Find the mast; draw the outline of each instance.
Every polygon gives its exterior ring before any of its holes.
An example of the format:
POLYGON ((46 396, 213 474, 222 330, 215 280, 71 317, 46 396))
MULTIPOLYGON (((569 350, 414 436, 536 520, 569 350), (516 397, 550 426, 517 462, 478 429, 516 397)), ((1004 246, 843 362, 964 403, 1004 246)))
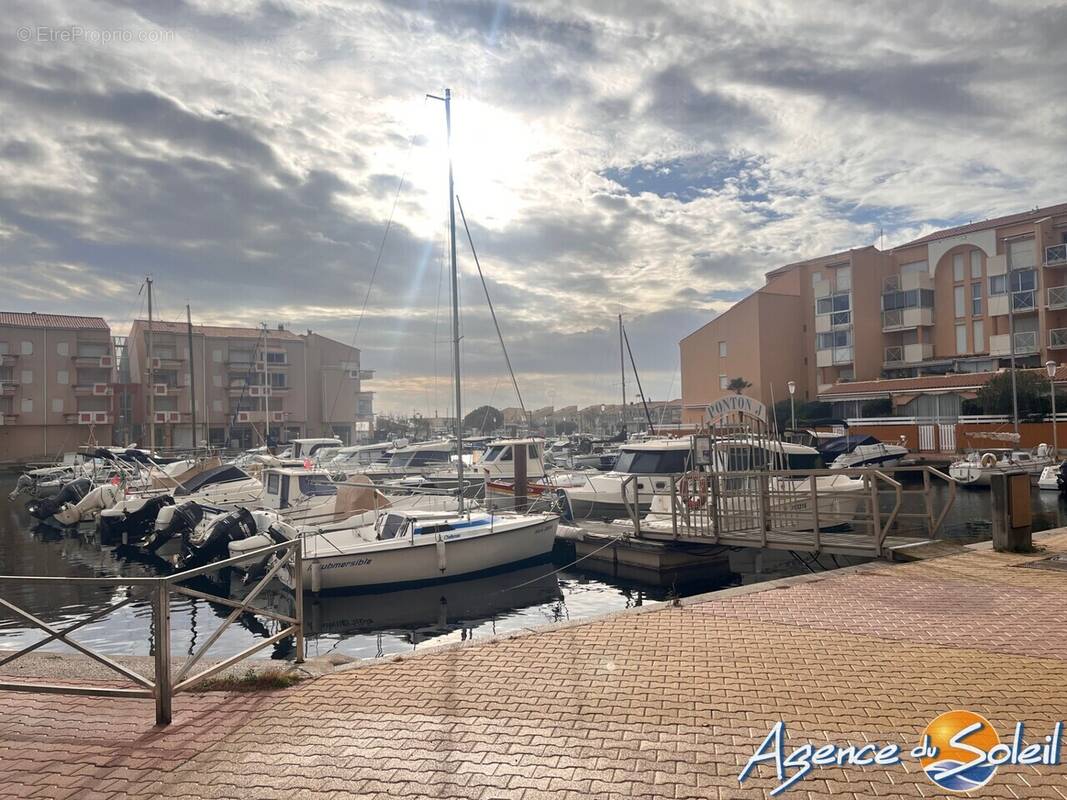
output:
POLYGON ((451 147, 451 90, 446 87, 443 97, 428 95, 432 99, 442 100, 445 106, 446 126, 446 141, 448 152, 448 181, 450 236, 450 264, 452 299, 453 363, 455 434, 458 457, 457 467, 458 483, 458 510, 462 514, 464 507, 464 473, 463 454, 460 347, 459 307, 454 180, 451 147))
POLYGON ((193 352, 193 331, 191 323, 191 311, 188 303, 186 307, 187 313, 187 334, 188 342, 191 413, 192 445, 194 452, 197 448, 197 427, 196 404, 195 363, 193 352))
POLYGON ((149 371, 148 391, 149 407, 149 451, 155 451, 155 422, 154 359, 154 353, 152 337, 153 323, 152 280, 151 276, 146 276, 148 314, 147 345, 148 354, 147 358, 149 371))
POLYGON ((624 441, 626 433, 626 390, 625 371, 624 348, 624 339, 622 315, 621 312, 618 316, 619 336, 620 369, 621 377, 622 404, 621 411, 621 431, 624 441))
POLYGON ((648 402, 640 382, 640 377, 628 338, 623 327, 623 336, 625 344, 635 376, 639 395, 642 402, 648 426, 649 432, 655 435, 655 430, 649 409, 648 402))

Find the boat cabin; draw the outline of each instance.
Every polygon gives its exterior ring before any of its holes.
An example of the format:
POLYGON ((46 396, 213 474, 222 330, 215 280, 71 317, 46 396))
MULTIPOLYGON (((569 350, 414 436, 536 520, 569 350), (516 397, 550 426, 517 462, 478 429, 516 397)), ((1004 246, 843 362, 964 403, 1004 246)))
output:
POLYGON ((262 480, 264 485, 263 506, 270 509, 280 510, 289 508, 309 498, 336 495, 338 487, 332 480, 330 474, 323 470, 296 468, 268 468, 263 471, 262 480))
POLYGON ((691 448, 690 439, 686 437, 673 439, 657 439, 640 442, 629 442, 621 446, 613 471, 617 473, 638 474, 659 474, 668 475, 685 473, 689 468, 691 448))
POLYGON ((320 466, 327 469, 344 471, 361 467, 366 467, 388 460, 388 456, 395 446, 392 442, 383 442, 374 444, 343 447, 338 450, 328 460, 320 462, 320 466))
POLYGON ((454 450, 454 443, 449 440, 437 440, 428 442, 418 443, 395 449, 387 465, 387 470, 406 469, 417 469, 450 464, 454 450))
POLYGON ((533 438, 496 440, 487 447, 478 462, 478 467, 489 479, 514 478, 514 460, 518 448, 525 448, 527 463, 527 477, 540 479, 544 474, 544 440, 533 438))
POLYGON ((296 459, 312 458, 323 449, 340 449, 345 445, 339 438, 330 438, 304 438, 292 439, 289 443, 292 449, 291 458, 296 459))
POLYGON ((385 540, 411 537, 486 526, 491 524, 491 518, 488 514, 459 515, 453 512, 420 512, 416 514, 401 512, 390 512, 379 516, 375 524, 376 536, 377 540, 385 540))

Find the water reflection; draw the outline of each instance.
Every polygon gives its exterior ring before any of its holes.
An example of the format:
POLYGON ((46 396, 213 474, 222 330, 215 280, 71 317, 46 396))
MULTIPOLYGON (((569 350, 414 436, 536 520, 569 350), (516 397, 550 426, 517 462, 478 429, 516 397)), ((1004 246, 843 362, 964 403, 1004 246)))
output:
MULTIPOLYGON (((696 581, 680 585, 653 586, 623 577, 569 566, 570 557, 457 583, 371 594, 305 596, 308 655, 339 652, 358 657, 373 657, 409 651, 423 645, 482 639, 502 633, 578 619, 729 586, 824 570, 858 562, 838 556, 796 557, 786 552, 741 550, 728 553, 725 561, 696 581)), ((98 547, 92 529, 66 533, 49 528, 32 528, 21 503, 6 498, 14 477, 0 477, 0 573, 60 576, 132 576, 157 574, 157 565, 121 559, 113 550, 98 547)), ((44 587, 25 584, 0 585, 0 595, 49 622, 72 623, 126 596, 127 587, 95 587, 59 582, 44 587)), ((138 600, 77 632, 75 638, 108 653, 146 655, 152 651, 151 610, 146 599, 138 600)), ((225 604, 172 595, 173 653, 194 653, 234 609, 225 604)), ((989 492, 960 490, 943 528, 943 536, 964 542, 989 538, 989 492)), ((208 658, 224 658, 272 635, 285 623, 245 614, 227 630, 209 652, 208 658)), ((1057 493, 1034 491, 1034 530, 1064 525, 1067 518, 1067 506, 1057 493)), ((221 597, 242 598, 252 589, 238 573, 226 573, 189 584, 200 591, 221 597)), ((0 648, 22 647, 44 636, 4 611, 0 613, 0 648)), ((274 580, 255 598, 253 605, 289 617, 295 612, 293 593, 274 580)), ((292 658, 293 640, 282 640, 262 654, 274 658, 292 658)), ((53 643, 46 649, 65 650, 53 643)), ((934 497, 938 507, 944 495, 934 497)))

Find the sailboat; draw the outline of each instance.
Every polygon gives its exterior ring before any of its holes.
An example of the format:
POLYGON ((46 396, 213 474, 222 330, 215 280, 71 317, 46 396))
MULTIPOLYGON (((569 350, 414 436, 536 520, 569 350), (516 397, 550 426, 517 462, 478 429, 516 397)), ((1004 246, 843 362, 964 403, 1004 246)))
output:
MULTIPOLYGON (((547 557, 553 548, 559 515, 543 513, 486 512, 468 502, 459 490, 454 511, 383 508, 374 515, 373 522, 361 517, 361 523, 345 527, 335 525, 325 531, 306 526, 294 528, 303 542, 303 570, 313 590, 426 584, 457 579, 547 557)), ((460 329, 454 180, 451 153, 451 91, 446 89, 443 97, 427 95, 444 103, 449 150, 449 197, 453 367, 456 452, 463 454, 462 391, 460 352, 460 329)), ((456 461, 457 484, 463 487, 465 466, 462 457, 456 461)))

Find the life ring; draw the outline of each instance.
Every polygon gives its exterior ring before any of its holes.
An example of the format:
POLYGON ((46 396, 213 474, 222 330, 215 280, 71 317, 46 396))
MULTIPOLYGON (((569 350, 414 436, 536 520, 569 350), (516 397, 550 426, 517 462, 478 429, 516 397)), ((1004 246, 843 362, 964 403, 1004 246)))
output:
POLYGON ((686 473, 682 478, 678 490, 686 505, 691 510, 695 510, 704 506, 707 502, 708 486, 707 476, 701 474, 686 473))
POLYGON ((980 466, 987 469, 994 467, 997 463, 996 454, 989 452, 982 454, 980 461, 980 466))

